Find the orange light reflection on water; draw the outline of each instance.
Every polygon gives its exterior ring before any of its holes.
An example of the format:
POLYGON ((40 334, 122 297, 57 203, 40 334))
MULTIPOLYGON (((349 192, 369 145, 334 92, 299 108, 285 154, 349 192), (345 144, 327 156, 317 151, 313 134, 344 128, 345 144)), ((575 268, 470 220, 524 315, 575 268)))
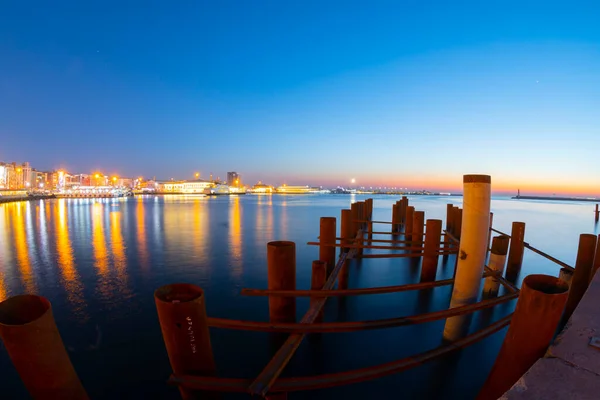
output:
POLYGON ((103 205, 99 203, 94 203, 92 207, 92 223, 93 227, 92 234, 92 242, 96 267, 100 276, 107 280, 108 276, 108 258, 105 234, 104 235, 103 205))
POLYGON ((4 271, 8 264, 7 260, 9 259, 10 253, 10 248, 8 245, 9 240, 7 230, 8 226, 6 222, 6 214, 8 211, 8 207, 4 205, 0 205, 0 228, 5 228, 0 230, 0 297, 0 302, 6 299, 8 290, 7 291, 5 280, 5 275, 4 271))
POLYGON ((241 278, 243 261, 242 258, 242 246, 241 223, 241 213, 240 200, 239 196, 233 196, 230 200, 234 202, 229 208, 230 212, 229 219, 229 242, 231 247, 230 254, 232 258, 232 275, 237 279, 241 278))
POLYGON ((117 211, 112 211, 110 214, 110 234, 114 263, 117 273, 117 277, 119 284, 125 285, 122 287, 124 290, 127 281, 126 262, 125 248, 121 228, 121 212, 117 211))
POLYGON ((144 203, 144 199, 140 196, 137 203, 136 209, 137 231, 137 236, 138 253, 140 260, 140 265, 142 269, 148 269, 149 265, 149 259, 147 245, 146 231, 145 222, 144 203))
POLYGON ((62 277, 68 300, 79 314, 81 323, 85 321, 87 317, 83 311, 86 307, 84 298, 82 285, 79 281, 79 277, 76 268, 72 245, 69 235, 67 219, 66 199, 58 199, 55 203, 55 213, 56 243, 58 258, 58 266, 61 272, 62 277))
POLYGON ((36 287, 28 251, 27 241, 25 229, 24 208, 25 202, 17 202, 11 204, 13 211, 13 225, 12 223, 13 228, 15 245, 16 256, 23 284, 28 295, 29 294, 34 294, 36 290, 36 287))

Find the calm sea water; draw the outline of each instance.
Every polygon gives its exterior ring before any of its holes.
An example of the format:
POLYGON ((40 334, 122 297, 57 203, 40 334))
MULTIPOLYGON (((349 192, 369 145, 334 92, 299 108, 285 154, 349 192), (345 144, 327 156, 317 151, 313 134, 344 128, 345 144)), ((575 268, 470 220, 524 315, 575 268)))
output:
MULTIPOLYGON (((266 243, 273 240, 290 240, 297 243, 297 288, 310 288, 311 261, 318 258, 318 249, 305 243, 317 240, 320 216, 340 216, 340 210, 368 196, 342 195, 261 196, 249 195, 237 197, 144 196, 124 199, 66 199, 0 204, 0 300, 20 293, 34 293, 47 297, 52 304, 56 321, 77 372, 92 398, 178 398, 178 391, 165 383, 171 371, 155 311, 153 291, 164 284, 179 282, 195 283, 205 289, 209 316, 268 321, 267 299, 239 296, 240 288, 267 288, 266 243)), ((472 399, 489 371, 506 330, 448 358, 372 382, 316 392, 292 393, 289 398, 364 398, 375 394, 380 398, 425 398, 472 399)), ((391 361, 439 346, 444 321, 420 325, 365 332, 312 335, 304 341, 283 375, 305 375, 348 370, 391 361)), ((510 234, 511 221, 526 221, 526 241, 573 266, 580 233, 596 233, 591 203, 528 201, 498 198, 493 200, 494 227, 510 234)), ((440 287, 422 293, 410 292, 328 300, 326 307, 326 320, 362 320, 394 317, 447 308, 452 287, 440 287)), ((272 334, 213 329, 211 333, 220 376, 254 378, 266 364, 275 348, 272 334)), ((351 264, 349 287, 367 287, 419 282, 419 263, 408 259, 368 259, 351 264)), ((0 371, 4 398, 28 398, 5 350, 0 347, 0 371)), ((461 197, 409 196, 411 205, 426 212, 426 218, 445 218, 446 203, 462 204, 461 197)), ((559 267, 526 249, 521 278, 530 273, 558 274, 559 267)), ((471 329, 477 329, 504 316, 514 308, 514 303, 476 314, 471 329)), ((390 220, 393 196, 369 196, 374 198, 374 220, 390 220)), ((438 279, 452 277, 453 257, 439 263, 438 279)), ((298 316, 308 308, 307 299, 298 300, 298 316)), ((379 230, 389 229, 389 225, 378 225, 379 230)))

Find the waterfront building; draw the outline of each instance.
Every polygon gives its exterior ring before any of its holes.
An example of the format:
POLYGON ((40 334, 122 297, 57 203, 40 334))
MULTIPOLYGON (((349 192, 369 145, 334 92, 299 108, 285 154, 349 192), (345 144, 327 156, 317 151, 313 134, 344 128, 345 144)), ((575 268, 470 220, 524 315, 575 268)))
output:
POLYGON ((260 181, 250 189, 249 192, 259 194, 269 194, 273 193, 274 190, 272 186, 264 184, 260 181))
POLYGON ((314 193, 315 189, 308 186, 298 186, 288 185, 284 184, 284 185, 277 187, 276 190, 277 193, 292 194, 303 194, 314 193))
POLYGON ((158 182, 158 191, 167 193, 171 193, 198 194, 205 193, 205 191, 213 186, 211 182, 200 179, 189 181, 174 181, 158 182))
POLYGON ((236 172, 227 172, 227 180, 226 185, 231 186, 239 187, 241 183, 240 175, 236 172))

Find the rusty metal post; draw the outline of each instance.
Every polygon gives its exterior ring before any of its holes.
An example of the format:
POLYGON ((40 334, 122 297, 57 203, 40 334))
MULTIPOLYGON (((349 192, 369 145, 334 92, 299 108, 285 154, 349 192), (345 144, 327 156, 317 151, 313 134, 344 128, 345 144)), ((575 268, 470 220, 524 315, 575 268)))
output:
POLYGON ((588 287, 590 280, 590 276, 595 254, 596 244, 596 236, 592 234, 581 234, 580 237, 576 262, 575 269, 570 287, 569 294, 561 324, 563 326, 565 325, 580 301, 588 287))
MULTIPOLYGON (((453 205, 451 204, 447 204, 446 217, 446 223, 445 230, 448 232, 452 234, 453 233, 453 229, 452 225, 453 221, 452 217, 453 215, 453 205)), ((444 247, 448 247, 447 248, 451 247, 451 243, 447 243, 444 247)), ((449 242, 451 241, 447 240, 445 240, 449 242)))
POLYGON ((441 233, 442 221, 438 219, 428 219, 426 222, 426 231, 424 247, 424 254, 422 264, 420 282, 430 282, 435 281, 437 270, 439 255, 440 239, 441 233))
MULTIPOLYGON (((200 287, 190 284, 181 283, 162 286, 155 291, 154 297, 162 333, 172 369, 176 375, 195 374, 209 376, 215 376, 216 368, 212 350, 207 318, 204 294, 200 287)), ((201 392, 187 389, 180 387, 180 393, 184 399, 195 399, 202 396, 201 392)))
MULTIPOLYGON (((411 247, 418 247, 423 248, 423 243, 424 235, 423 237, 424 225, 424 211, 415 211, 413 214, 413 222, 412 239, 412 243, 410 243, 411 247)), ((415 253, 421 253, 421 250, 414 250, 415 253)))
POLYGON ((361 222, 359 224, 359 228, 364 230, 365 228, 365 203, 362 201, 357 203, 358 205, 358 212, 359 218, 361 222))
MULTIPOLYGON (((286 241, 272 241, 267 244, 268 284, 268 289, 273 290, 296 290, 296 251, 294 242, 286 241)), ((295 297, 269 296, 269 313, 271 322, 296 322, 296 304, 295 297)))
POLYGON ((590 283, 597 271, 600 267, 600 235, 598 235, 597 243, 595 253, 594 260, 591 273, 590 276, 590 283))
POLYGON ((50 302, 44 297, 32 295, 17 295, 9 298, 0 303, 0 336, 11 360, 32 398, 45 400, 56 399, 88 399, 87 394, 80 381, 72 365, 54 320, 50 302))
POLYGON ((399 232, 400 230, 400 222, 401 224, 400 217, 400 205, 397 201, 396 203, 392 205, 392 219, 391 232, 399 232))
POLYGON ((320 217, 320 232, 319 241, 322 245, 319 248, 319 260, 323 261, 327 263, 327 275, 328 277, 334 268, 336 263, 336 247, 333 246, 336 244, 336 217, 320 217))
MULTIPOLYGON (((491 196, 491 177, 487 175, 463 175, 463 196, 464 218, 454 283, 450 305, 451 308, 471 304, 477 301, 481 288, 481 282, 487 250, 487 236, 489 229, 489 219, 491 196)), ((447 318, 444 330, 444 340, 449 341, 455 341, 465 336, 468 331, 470 320, 470 315, 447 318)))
POLYGON ((544 355, 554 335, 568 296, 568 287, 565 282, 555 277, 544 275, 529 275, 524 280, 513 317, 499 354, 491 371, 476 400, 495 400, 499 398, 540 358, 544 355))
MULTIPOLYGON (((350 209, 342 209, 341 212, 341 236, 343 240, 343 244, 346 246, 350 246, 353 244, 353 240, 354 236, 352 232, 352 215, 350 209)), ((343 247, 343 252, 348 252, 350 247, 343 247)))
MULTIPOLYGON (((321 290, 326 282, 328 274, 327 269, 327 263, 323 261, 319 260, 315 260, 312 264, 311 286, 311 290, 321 290)), ((321 311, 319 315, 314 322, 318 323, 323 321, 323 311, 321 311)), ((318 297, 311 297, 310 303, 311 305, 315 302, 318 301, 318 297)))
POLYGON ((409 206, 406 208, 405 223, 405 227, 404 231, 405 235, 405 240, 409 241, 412 240, 412 235, 414 220, 414 214, 415 210, 413 206, 409 206))
MULTIPOLYGON (((510 240, 508 236, 502 235, 493 238, 491 248, 489 262, 489 268, 501 277, 503 274, 506 261, 506 257, 510 240)), ((500 285, 500 281, 493 276, 489 276, 485 279, 484 284, 483 293, 484 297, 493 297, 497 296, 500 285)))
POLYGON ((456 238, 460 241, 462 232, 462 227, 463 209, 461 208, 456 208, 455 211, 455 232, 454 234, 456 238))
POLYGON ((515 283, 521 269, 523 259, 524 249, 525 222, 513 222, 512 225, 510 245, 506 270, 506 279, 513 283, 515 283))
POLYGON ((405 224, 406 220, 406 210, 409 204, 408 198, 405 196, 403 196, 400 201, 400 222, 403 224, 405 224))
POLYGON ((598 222, 600 218, 600 211, 599 206, 597 203, 595 206, 595 221, 598 222))
POLYGON ((566 282, 569 287, 570 287, 572 281, 573 275, 573 271, 569 269, 565 268, 561 268, 559 274, 558 278, 566 282))
POLYGON ((354 239, 359 229, 359 225, 358 221, 359 219, 359 215, 358 202, 357 204, 356 202, 351 204, 351 212, 352 232, 352 238, 354 239))
POLYGON ((348 288, 348 284, 349 270, 350 258, 349 260, 348 258, 344 260, 344 263, 338 277, 338 289, 340 290, 344 290, 348 288))

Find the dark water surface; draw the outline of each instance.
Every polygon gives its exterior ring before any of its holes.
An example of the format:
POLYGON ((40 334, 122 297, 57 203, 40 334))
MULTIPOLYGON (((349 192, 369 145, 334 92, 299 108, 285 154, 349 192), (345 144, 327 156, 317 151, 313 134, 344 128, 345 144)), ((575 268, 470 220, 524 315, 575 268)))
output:
MULTIPOLYGON (((121 199, 64 199, 0 204, 0 300, 20 293, 34 293, 47 297, 52 304, 56 321, 75 367, 90 396, 95 399, 136 398, 178 398, 178 391, 165 383, 171 371, 158 324, 153 297, 154 290, 165 284, 179 282, 195 283, 205 289, 208 314, 216 317, 268 321, 267 298, 239 296, 240 288, 267 288, 266 243, 272 240, 292 240, 297 244, 297 287, 304 290, 310 287, 311 261, 318 258, 318 249, 305 243, 317 240, 320 216, 339 217, 341 208, 349 208, 351 202, 374 197, 374 220, 391 220, 391 205, 399 198, 390 196, 334 195, 266 196, 248 195, 236 197, 192 197, 188 196, 140 197, 121 199)), ((292 393, 289 398, 344 398, 473 399, 489 371, 506 330, 452 356, 381 380, 316 392, 292 393)), ((310 335, 303 343, 283 375, 292 376, 341 371, 379 364, 422 352, 440 345, 444 320, 415 326, 363 332, 310 335)), ((494 227, 510 234, 511 221, 526 221, 526 241, 573 266, 580 233, 596 233, 591 204, 500 199, 493 199, 494 227)), ((395 317, 448 308, 451 290, 449 286, 426 291, 362 296, 327 301, 325 320, 364 320, 395 317)), ((213 345, 220 376, 254 378, 266 364, 275 347, 272 334, 211 329, 213 345)), ((367 287, 419 282, 419 264, 413 260, 396 258, 352 261, 349 279, 349 287, 367 287)), ((0 347, 0 367, 2 398, 27 398, 27 394, 4 349, 0 347)), ((461 197, 413 196, 409 201, 428 218, 445 218, 446 203, 462 204, 461 197)), ((521 278, 531 273, 558 275, 559 267, 526 249, 521 278)), ((483 327, 512 311, 515 302, 475 314, 471 330, 483 327)), ((450 278, 455 260, 451 257, 439 264, 438 279, 450 278)), ((297 304, 299 317, 308 308, 308 300, 302 298, 297 304)), ((389 226, 379 225, 378 230, 389 230, 389 226)))

